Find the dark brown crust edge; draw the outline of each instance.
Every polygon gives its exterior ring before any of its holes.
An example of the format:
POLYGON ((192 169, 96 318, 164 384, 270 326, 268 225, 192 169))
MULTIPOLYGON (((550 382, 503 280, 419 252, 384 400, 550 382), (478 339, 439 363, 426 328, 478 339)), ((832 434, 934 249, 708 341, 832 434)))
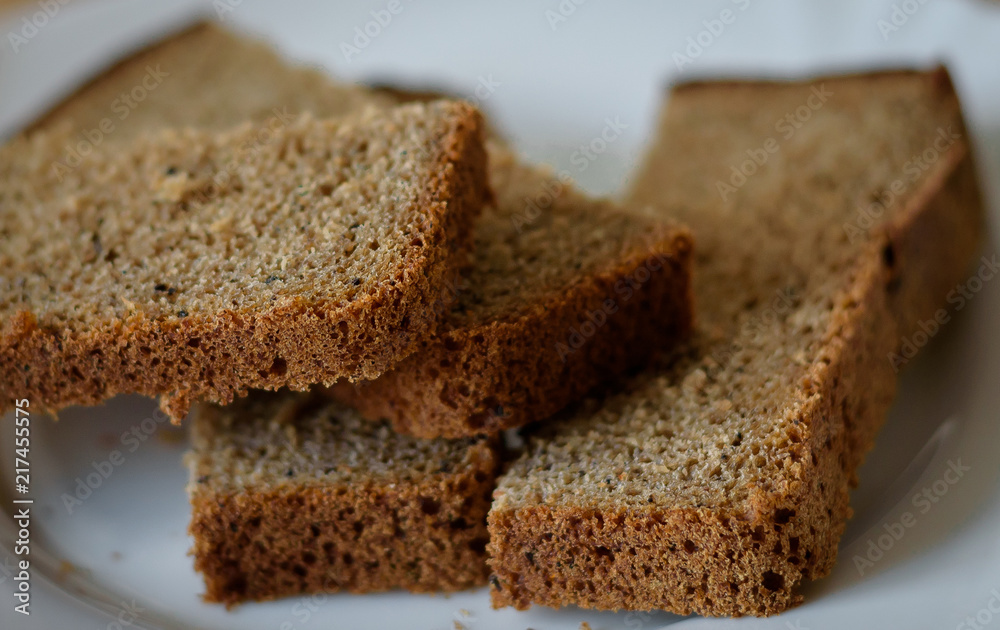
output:
POLYGON ((441 437, 451 438, 494 433, 547 418, 604 381, 646 362, 657 351, 674 346, 689 334, 693 322, 690 276, 692 241, 687 231, 662 225, 653 242, 581 279, 542 303, 531 305, 513 318, 445 332, 379 379, 355 384, 340 383, 330 390, 334 397, 353 406, 370 420, 389 419, 396 431, 424 438, 441 437))
POLYGON ((191 535, 195 569, 203 574, 206 587, 204 600, 232 605, 246 601, 261 601, 296 595, 337 592, 367 593, 400 588, 415 592, 456 591, 486 584, 488 573, 484 556, 488 537, 485 520, 500 461, 496 445, 484 439, 473 446, 471 467, 436 474, 416 484, 369 481, 356 484, 270 490, 250 490, 226 495, 214 493, 193 482, 191 535))
POLYGON ((484 203, 490 199, 481 116, 473 107, 460 102, 440 133, 441 154, 434 156, 436 176, 418 199, 426 214, 410 254, 395 278, 386 278, 376 290, 340 308, 332 304, 299 302, 262 312, 221 311, 212 315, 155 321, 141 317, 112 321, 99 329, 73 335, 38 327, 34 314, 23 310, 1 326, 0 355, 0 412, 10 407, 14 398, 28 397, 52 411, 69 404, 96 404, 120 392, 161 396, 161 406, 176 422, 183 418, 194 399, 226 404, 251 388, 304 390, 317 383, 332 384, 340 378, 374 379, 414 351, 419 342, 436 331, 437 324, 454 298, 454 287, 471 245, 472 226, 484 203))
MULTIPOLYGON (((639 511, 536 506, 518 510, 492 509, 488 518, 490 533, 491 596, 494 607, 577 606, 600 609, 664 610, 676 613, 718 616, 774 615, 802 601, 796 589, 802 581, 828 575, 836 559, 837 546, 851 512, 849 494, 861 462, 872 445, 894 395, 897 378, 887 357, 923 318, 929 317, 966 270, 970 256, 978 250, 984 216, 973 160, 966 144, 958 142, 900 217, 873 236, 848 290, 836 301, 824 356, 813 366, 803 388, 802 440, 788 447, 784 489, 771 495, 756 489, 750 514, 728 514, 706 509, 654 509, 639 511)), ((945 98, 956 99, 946 72, 937 74, 945 98)))

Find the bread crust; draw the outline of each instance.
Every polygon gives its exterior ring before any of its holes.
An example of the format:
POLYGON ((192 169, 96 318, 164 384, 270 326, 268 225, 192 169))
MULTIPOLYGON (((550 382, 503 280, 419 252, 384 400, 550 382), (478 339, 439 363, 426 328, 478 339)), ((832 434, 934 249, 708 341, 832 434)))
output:
POLYGON ((652 244, 637 249, 543 301, 519 310, 513 317, 467 327, 449 328, 423 345, 419 351, 377 380, 334 386, 333 396, 358 408, 369 419, 389 419, 396 431, 426 438, 490 434, 547 418, 610 377, 640 365, 662 348, 671 348, 689 335, 692 324, 692 303, 690 277, 692 242, 688 232, 674 227, 658 226, 652 244), (604 323, 593 327, 592 336, 584 337, 578 330, 587 325, 589 313, 605 313, 604 323), (622 300, 621 285, 626 283, 634 292, 622 300), (643 282, 635 281, 637 271, 649 277, 643 282), (607 314, 605 304, 610 300, 615 310, 607 314), (571 340, 572 330, 580 336, 571 340))
POLYGON ((374 379, 417 348, 417 344, 432 333, 454 297, 453 287, 469 252, 472 224, 489 196, 481 116, 470 105, 458 104, 440 132, 439 151, 431 157, 436 175, 418 195, 424 216, 414 254, 374 290, 345 305, 298 299, 261 313, 229 309, 205 315, 194 314, 180 319, 152 320, 140 314, 107 322, 82 334, 43 328, 32 311, 20 311, 0 328, 0 412, 10 408, 14 399, 26 397, 51 411, 70 404, 95 404, 122 392, 161 396, 161 405, 175 422, 183 418, 194 399, 228 403, 251 388, 304 390, 317 383, 332 384, 340 378, 374 379))
MULTIPOLYGON (((498 489, 488 520, 490 532, 491 595, 494 607, 512 606, 522 610, 534 604, 556 607, 571 605, 600 609, 659 610, 715 616, 773 615, 801 602, 800 582, 828 575, 836 559, 837 546, 851 512, 848 490, 857 483, 857 470, 871 446, 895 394, 896 374, 887 357, 923 318, 929 318, 964 272, 981 239, 983 209, 971 153, 963 140, 947 150, 899 213, 872 233, 852 270, 845 271, 846 284, 836 296, 823 344, 801 382, 796 423, 801 439, 770 455, 783 462, 782 477, 755 484, 741 510, 701 507, 629 509, 608 504, 557 506, 538 504, 512 505, 498 489)), ((929 75, 945 99, 957 99, 943 68, 929 75)), ((674 374, 683 379, 684 368, 674 374)))

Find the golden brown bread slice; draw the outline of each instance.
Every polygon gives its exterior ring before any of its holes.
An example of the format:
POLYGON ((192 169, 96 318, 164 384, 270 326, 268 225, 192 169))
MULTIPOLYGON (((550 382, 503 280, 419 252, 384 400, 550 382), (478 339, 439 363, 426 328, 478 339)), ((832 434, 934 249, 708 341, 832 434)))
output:
POLYGON ((333 81, 321 70, 289 64, 265 43, 237 35, 211 23, 198 23, 125 58, 84 84, 62 102, 56 105, 29 128, 28 133, 68 125, 79 133, 111 125, 111 131, 100 135, 102 142, 125 143, 150 130, 187 127, 222 130, 249 120, 262 124, 275 116, 275 109, 289 117, 308 112, 319 118, 329 118, 355 113, 369 106, 392 106, 393 99, 359 86, 333 81), (137 87, 144 87, 142 100, 122 98, 137 87))
MULTIPOLYGON (((384 426, 357 420, 357 415, 333 403, 318 403, 304 394, 255 394, 228 407, 199 406, 192 424, 195 449, 190 455, 193 551, 197 568, 205 574, 207 600, 228 603, 334 589, 358 591, 404 588, 415 590, 453 590, 485 583, 485 515, 499 460, 499 447, 491 440, 418 440, 396 436, 384 426), (249 467, 277 473, 226 475, 249 467), (327 453, 321 471, 316 449, 327 453), (298 471, 287 477, 292 462, 298 471)), ((168 98, 133 113, 133 127, 115 138, 123 144, 164 124, 226 128, 246 119, 262 123, 272 116, 274 107, 287 107, 290 112, 342 113, 339 95, 347 89, 318 74, 289 65, 263 46, 202 24, 126 59, 59 107, 36 128, 40 131, 61 127, 70 119, 78 130, 101 119, 104 97, 127 88, 150 65, 184 69, 173 76, 172 89, 185 96, 185 108, 176 112, 168 98)))
POLYGON ((830 572, 849 510, 849 489, 893 397, 896 373, 889 354, 944 302, 946 294, 962 276, 979 243, 983 211, 960 105, 945 70, 892 72, 782 83, 749 81, 688 84, 673 90, 654 142, 629 198, 638 207, 650 204, 690 225, 698 243, 694 274, 699 323, 694 342, 672 362, 629 381, 622 392, 588 404, 562 423, 548 422, 502 477, 489 515, 492 598, 495 606, 570 605, 603 609, 655 609, 707 615, 770 615, 801 601, 797 585, 830 572))
MULTIPOLYGON (((480 220, 474 265, 457 289, 459 303, 440 339, 429 341, 421 352, 390 375, 357 389, 345 384, 339 388, 341 398, 357 405, 371 418, 390 418, 397 429, 425 437, 467 435, 515 426, 550 415, 598 382, 642 362, 657 348, 671 345, 689 330, 688 240, 683 231, 650 219, 629 219, 606 202, 591 200, 572 190, 569 184, 539 170, 518 164, 495 139, 491 144, 493 184, 502 187, 499 203, 480 220), (592 316, 603 322, 579 349, 574 347, 590 329, 592 316), (595 238, 609 238, 594 248, 595 238), (642 337, 647 343, 624 343, 642 337), (537 353, 536 344, 549 350, 537 353)), ((439 95, 366 90, 337 84, 317 72, 288 66, 263 45, 239 38, 210 25, 200 25, 124 61, 88 85, 34 127, 42 129, 69 122, 81 129, 96 127, 107 113, 105 106, 128 85, 141 81, 151 67, 171 74, 108 139, 124 141, 143 129, 173 125, 224 128, 241 119, 267 120, 278 105, 293 112, 312 111, 328 116, 366 105, 385 107, 397 101, 432 100, 439 95), (194 91, 198 97, 177 108, 178 98, 194 91)))
MULTIPOLYGON (((346 384, 338 388, 338 397, 356 405, 371 418, 391 418, 395 428, 423 437, 468 435, 516 426, 550 415, 597 382, 642 362, 658 347, 668 346, 685 334, 691 321, 686 272, 689 243, 683 232, 651 220, 627 219, 607 202, 589 200, 555 177, 517 163, 495 139, 491 147, 493 188, 502 185, 499 202, 480 220, 477 263, 461 284, 458 309, 443 333, 447 341, 435 341, 390 375, 356 389, 346 384), (581 324, 589 329, 588 314, 600 312, 609 298, 615 312, 581 350, 558 351, 577 341, 581 324), (529 268, 548 251, 548 240, 561 242, 560 260, 544 276, 529 268), (587 249, 601 230, 615 239, 600 248, 587 249), (651 270, 644 257, 653 256, 652 267, 660 267, 659 256, 671 260, 665 268, 651 270), (644 344, 623 343, 630 338, 647 338, 644 344), (539 354, 532 348, 538 344, 552 350, 539 354), (576 232, 560 237, 569 224, 576 232), (554 196, 551 207, 537 210, 554 196)), ((39 123, 40 129, 68 119, 83 127, 96 125, 106 112, 100 105, 120 93, 123 85, 141 80, 149 67, 170 68, 171 80, 149 96, 151 101, 133 116, 125 137, 141 124, 156 126, 195 124, 210 127, 228 126, 236 115, 264 120, 278 103, 287 108, 334 114, 353 107, 440 99, 438 92, 413 93, 386 88, 375 91, 337 84, 313 71, 288 67, 265 47, 205 24, 129 59, 85 89, 85 97, 68 101, 39 123), (175 107, 171 98, 190 91, 193 84, 213 107, 175 107), (214 59, 208 68, 200 59, 214 59)))
POLYGON ((333 387, 332 395, 354 406, 371 419, 389 418, 396 430, 422 437, 457 437, 496 432, 546 418, 583 395, 594 386, 642 364, 660 349, 671 347, 687 336, 691 327, 690 266, 691 241, 687 232, 673 223, 627 214, 608 201, 590 199, 573 189, 572 184, 542 170, 525 166, 495 142, 489 142, 491 187, 496 191, 496 205, 487 207, 477 223, 472 258, 456 302, 438 335, 423 343, 420 350, 376 380, 333 387))
MULTIPOLYGON (((334 589, 360 591, 405 588, 413 590, 453 590, 486 583, 485 516, 499 461, 499 446, 491 440, 418 440, 395 435, 383 425, 358 421, 357 415, 333 403, 320 403, 303 394, 256 392, 228 407, 197 405, 192 424, 195 448, 189 456, 195 564, 205 575, 207 600, 229 603, 334 589)), ((261 44, 234 36, 212 25, 199 25, 126 59, 90 83, 36 126, 36 131, 49 133, 71 121, 76 130, 98 123, 106 113, 101 104, 134 83, 148 65, 177 69, 159 95, 174 94, 133 111, 130 126, 112 139, 123 146, 164 125, 228 128, 244 120, 266 123, 277 106, 295 114, 309 110, 321 115, 344 113, 342 94, 355 91, 369 101, 364 91, 338 85, 319 74, 290 65, 261 44), (175 107, 182 94, 184 108, 175 107)), ((371 104, 392 105, 371 96, 371 104)))
MULTIPOLYGON (((422 437, 456 437, 495 432, 547 418, 598 384, 642 364, 661 349, 672 347, 688 335, 692 321, 689 274, 691 242, 687 231, 669 220, 644 218, 625 212, 608 200, 586 198, 565 178, 520 163, 495 132, 489 132, 490 176, 497 204, 486 207, 477 224, 471 266, 465 273, 457 302, 438 337, 426 342, 421 350, 375 381, 339 384, 330 390, 332 396, 359 409, 369 419, 390 419, 396 430, 422 437)), ((449 96, 437 90, 405 90, 383 83, 374 91, 399 103, 432 101, 449 96)))
POLYGON ((416 592, 453 591, 485 584, 488 573, 483 557, 487 538, 485 519, 500 462, 496 443, 486 438, 422 440, 397 434, 386 425, 362 420, 357 413, 330 400, 298 393, 257 392, 226 407, 198 406, 191 421, 192 450, 187 456, 193 517, 190 527, 196 569, 205 575, 207 601, 231 604, 301 594, 337 591, 370 592, 401 588, 416 592))
MULTIPOLYGON (((317 122, 275 113, 260 126, 248 125, 235 132, 171 132, 124 141, 138 133, 138 126, 71 163, 61 161, 85 115, 21 138, 0 150, 0 230, 11 245, 0 252, 0 408, 25 395, 52 410, 68 404, 93 404, 123 391, 158 396, 173 419, 181 419, 194 399, 227 402, 251 388, 306 387, 339 379, 375 378, 415 349, 415 344, 433 333, 454 296, 454 286, 470 245, 472 224, 488 195, 480 115, 468 104, 444 102, 367 110, 337 122, 317 122)), ((223 123, 222 104, 210 89, 206 117, 188 100, 191 121, 223 123)), ((107 77, 95 83, 103 88, 75 97, 90 103, 113 85, 107 77)), ((163 45, 164 68, 177 65, 171 51, 189 49, 163 45)), ((190 71, 173 78, 201 85, 205 75, 190 71)), ((233 93, 240 117, 246 113, 242 90, 233 93)), ((130 73, 117 68, 113 80, 125 80, 130 73)), ((148 127, 155 130, 162 118, 154 113, 148 127)), ((220 63, 206 55, 202 65, 220 63)))

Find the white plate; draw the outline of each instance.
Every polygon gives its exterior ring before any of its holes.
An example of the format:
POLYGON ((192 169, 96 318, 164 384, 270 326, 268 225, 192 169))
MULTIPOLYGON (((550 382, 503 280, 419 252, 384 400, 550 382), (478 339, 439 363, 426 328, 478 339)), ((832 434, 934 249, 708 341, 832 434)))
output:
MULTIPOLYGON (((573 629, 586 620, 592 628, 655 628, 678 622, 687 627, 824 628, 959 628, 968 617, 984 627, 1000 627, 1000 390, 999 281, 992 281, 976 294, 904 373, 898 399, 852 499, 856 512, 841 545, 841 560, 830 577, 805 587, 806 604, 772 619, 721 620, 638 614, 597 614, 579 610, 491 611, 486 590, 434 597, 395 593, 366 596, 337 595, 241 606, 233 612, 199 602, 202 585, 189 559, 182 431, 151 421, 152 401, 123 396, 100 408, 66 410, 57 424, 42 416, 32 417, 31 617, 14 613, 15 576, 0 568, 0 629, 139 627, 261 628, 573 629), (948 472, 949 462, 970 468, 959 478, 948 472), (914 499, 926 487, 936 502, 914 499)), ((470 94, 483 82, 495 85, 481 102, 528 157, 571 170, 587 190, 612 194, 622 189, 652 124, 665 84, 678 76, 721 73, 781 74, 946 59, 952 68, 969 117, 996 224, 1000 182, 1000 9, 988 3, 899 0, 893 32, 894 2, 801 3, 748 0, 631 4, 552 0, 480 4, 453 2, 434 6, 402 0, 402 10, 349 62, 341 50, 388 0, 352 4, 223 0, 166 3, 92 0, 61 6, 51 18, 40 18, 41 2, 0 22, 7 46, 0 57, 0 137, 8 136, 75 85, 128 50, 189 20, 192 8, 222 13, 230 25, 269 37, 289 56, 326 65, 337 75, 357 79, 393 79, 416 85, 431 83, 470 94), (581 170, 571 154, 602 131, 609 116, 628 126, 604 153, 581 170), (14 52, 10 33, 24 34, 23 14, 45 24, 14 52), (702 51, 679 71, 673 53, 688 54, 689 38, 703 41, 702 51), (733 10, 734 20, 716 36, 708 32, 723 9, 733 10)), ((6 558, 13 548, 13 421, 0 421, 0 540, 6 558)), ((995 234, 984 253, 1000 252, 995 234)))

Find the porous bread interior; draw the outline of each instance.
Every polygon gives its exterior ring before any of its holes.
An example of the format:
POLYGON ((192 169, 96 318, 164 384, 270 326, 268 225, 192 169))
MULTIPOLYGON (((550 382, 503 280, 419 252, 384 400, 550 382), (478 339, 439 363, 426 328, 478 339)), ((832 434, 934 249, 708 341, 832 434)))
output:
MULTIPOLYGON (((493 512, 534 505, 591 507, 601 509, 709 509, 723 514, 752 515, 751 497, 787 489, 791 467, 803 455, 800 411, 810 394, 804 380, 812 366, 829 360, 824 342, 832 311, 853 273, 858 257, 871 247, 866 237, 852 243, 844 226, 907 174, 903 167, 935 140, 940 128, 956 121, 955 103, 927 93, 931 84, 917 75, 887 76, 876 87, 866 81, 833 81, 823 87, 833 95, 786 139, 774 130, 782 118, 807 103, 811 90, 800 85, 768 86, 732 84, 724 99, 712 87, 679 89, 660 130, 666 145, 650 158, 651 171, 631 197, 636 204, 657 203, 660 212, 689 224, 696 238, 695 290, 700 330, 692 351, 676 364, 642 374, 622 393, 600 404, 592 402, 569 421, 551 425, 501 479, 493 512), (731 169, 772 136, 781 146, 740 188, 723 199, 716 183, 730 183, 731 169), (670 186, 663 186, 656 173, 671 172, 670 186)), ((899 199, 873 227, 902 211, 906 199, 899 199)))
POLYGON ((491 323, 510 320, 561 296, 572 294, 575 288, 597 274, 615 268, 644 251, 653 251, 679 228, 675 222, 627 213, 608 200, 588 198, 577 190, 569 178, 545 168, 528 166, 520 162, 510 150, 494 139, 487 143, 490 158, 489 177, 497 202, 485 208, 475 227, 476 235, 472 258, 446 326, 451 329, 469 329, 491 323))
POLYGON ((454 440, 421 440, 396 434, 387 426, 361 420, 355 412, 326 399, 288 391, 275 393, 257 392, 230 406, 200 405, 191 424, 193 449, 187 456, 190 478, 188 489, 193 511, 189 532, 192 537, 195 569, 204 575, 206 601, 234 604, 244 601, 339 591, 364 593, 403 588, 413 592, 455 591, 486 583, 486 516, 499 460, 495 441, 484 439, 454 440))
MULTIPOLYGON (((450 318, 445 324, 448 329, 457 330, 509 319, 554 297, 571 293, 575 285, 601 271, 614 267, 643 248, 651 249, 671 231, 678 233, 681 224, 664 215, 645 216, 624 211, 620 205, 607 199, 590 197, 579 191, 569 172, 556 172, 548 167, 526 165, 495 132, 488 138, 487 147, 490 156, 489 177, 496 198, 495 203, 485 207, 476 225, 476 238, 472 257, 450 318)), ((400 103, 425 102, 447 97, 448 93, 432 90, 403 90, 387 84, 376 87, 371 93, 400 103)))
POLYGON ((364 421, 354 410, 329 400, 288 392, 271 394, 255 393, 229 406, 201 405, 194 416, 191 429, 192 451, 188 456, 191 475, 190 491, 228 495, 250 490, 264 493, 282 489, 297 491, 305 488, 366 484, 388 486, 392 484, 417 485, 435 476, 478 466, 482 454, 474 446, 486 443, 481 439, 453 440, 423 440, 395 433, 386 424, 364 421))
POLYGON ((53 161, 60 158, 67 137, 58 133, 38 133, 0 149, 0 225, 7 245, 0 253, 0 320, 9 321, 17 311, 32 310, 40 326, 83 332, 138 313, 152 320, 214 314, 223 309, 261 312, 293 299, 344 305, 390 278, 422 244, 418 235, 427 227, 421 204, 441 158, 429 149, 461 106, 443 103, 407 105, 381 116, 372 109, 348 121, 319 121, 304 117, 267 128, 249 126, 217 136, 199 131, 171 131, 139 139, 130 150, 110 155, 95 153, 69 172, 53 173, 53 161))
POLYGON ((661 122, 659 136, 632 193, 633 200, 655 202, 691 225, 697 243, 694 277, 701 326, 689 350, 631 381, 620 394, 589 403, 564 425, 548 424, 501 480, 489 516, 493 605, 576 605, 605 609, 663 609, 682 614, 771 615, 800 602, 799 582, 828 574, 836 559, 838 542, 851 512, 848 492, 893 398, 896 377, 889 358, 919 319, 933 315, 963 274, 980 240, 983 210, 958 102, 945 70, 926 72, 889 72, 797 83, 738 82, 688 85, 677 88, 661 122))
POLYGON ((376 380, 351 386, 342 383, 330 391, 338 399, 356 406, 366 418, 391 420, 395 430, 423 437, 456 437, 495 432, 548 418, 595 386, 647 361, 650 355, 687 337, 691 326, 690 264, 691 240, 688 232, 672 222, 627 213, 607 199, 591 199, 576 191, 568 177, 518 162, 507 149, 488 141, 490 160, 489 174, 497 199, 495 206, 485 208, 477 226, 471 262, 458 289, 458 299, 440 334, 423 343, 421 349, 376 380), (577 328, 586 331, 598 321, 584 350, 575 346, 577 328))

